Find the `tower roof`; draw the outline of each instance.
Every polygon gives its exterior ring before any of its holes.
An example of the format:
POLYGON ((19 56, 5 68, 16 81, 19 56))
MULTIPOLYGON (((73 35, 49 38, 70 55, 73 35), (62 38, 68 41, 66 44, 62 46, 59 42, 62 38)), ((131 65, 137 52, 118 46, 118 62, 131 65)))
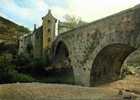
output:
POLYGON ((43 19, 49 17, 54 18, 52 19, 57 20, 52 14, 51 9, 49 9, 47 14, 43 17, 41 18, 43 19))

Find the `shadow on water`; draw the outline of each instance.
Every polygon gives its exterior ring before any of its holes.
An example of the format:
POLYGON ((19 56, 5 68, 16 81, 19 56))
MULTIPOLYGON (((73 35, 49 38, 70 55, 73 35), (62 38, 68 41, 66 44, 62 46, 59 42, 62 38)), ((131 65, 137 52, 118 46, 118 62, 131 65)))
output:
POLYGON ((44 82, 51 83, 61 83, 70 84, 74 84, 74 80, 73 71, 70 69, 55 69, 53 70, 47 71, 46 77, 44 81, 43 79, 44 82))
POLYGON ((38 81, 36 82, 47 83, 51 83, 66 84, 74 84, 74 77, 73 70, 70 68, 63 68, 59 69, 55 69, 47 70, 48 71, 43 70, 39 71, 40 70, 32 72, 27 72, 27 69, 26 72, 23 72, 30 75, 38 81))

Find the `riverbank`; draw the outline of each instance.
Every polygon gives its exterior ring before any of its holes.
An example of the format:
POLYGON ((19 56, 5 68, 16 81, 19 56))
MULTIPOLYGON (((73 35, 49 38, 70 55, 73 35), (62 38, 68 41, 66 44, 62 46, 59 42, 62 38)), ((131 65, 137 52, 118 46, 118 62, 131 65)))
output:
POLYGON ((140 100, 140 77, 130 76, 129 77, 123 80, 121 80, 100 86, 96 87, 86 87, 71 85, 61 84, 53 84, 35 83, 22 83, 6 84, 0 85, 0 100, 140 100))

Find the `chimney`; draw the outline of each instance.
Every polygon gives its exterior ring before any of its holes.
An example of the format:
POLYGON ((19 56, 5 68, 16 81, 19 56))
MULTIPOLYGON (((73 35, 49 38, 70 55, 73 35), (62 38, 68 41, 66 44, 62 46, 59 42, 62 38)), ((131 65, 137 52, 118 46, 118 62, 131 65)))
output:
POLYGON ((36 30, 36 24, 34 24, 34 30, 36 30))

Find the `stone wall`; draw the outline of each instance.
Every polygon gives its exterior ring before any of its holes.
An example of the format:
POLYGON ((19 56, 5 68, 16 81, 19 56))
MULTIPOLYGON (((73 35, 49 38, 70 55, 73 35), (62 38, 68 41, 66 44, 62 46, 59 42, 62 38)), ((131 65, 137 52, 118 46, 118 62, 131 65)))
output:
POLYGON ((48 48, 49 49, 52 44, 53 40, 54 42, 55 36, 55 26, 56 20, 52 15, 50 10, 49 10, 47 15, 42 18, 43 20, 42 26, 40 26, 40 27, 36 29, 36 25, 33 27, 35 27, 34 30, 30 36, 29 35, 25 36, 22 36, 20 40, 19 47, 19 54, 21 53, 25 55, 25 54, 27 55, 31 55, 28 53, 26 53, 27 48, 28 44, 32 44, 30 45, 34 48, 32 48, 33 57, 36 58, 41 58, 43 55, 45 59, 48 48))
MULTIPOLYGON (((64 43, 66 46, 69 52, 69 56, 70 62, 73 67, 75 78, 77 84, 86 85, 92 85, 94 77, 92 71, 93 73, 94 69, 98 70, 102 70, 103 67, 104 69, 109 71, 111 71, 107 73, 114 73, 116 67, 120 67, 117 69, 120 71, 121 70, 120 66, 121 66, 126 57, 132 52, 140 46, 140 28, 139 30, 140 24, 140 7, 136 7, 129 9, 108 17, 102 19, 80 27, 61 34, 57 37, 53 44, 52 49, 53 47, 53 56, 55 59, 55 54, 56 48, 60 41, 64 43), (105 58, 101 60, 97 60, 101 58, 100 57, 98 58, 98 55, 104 48, 110 46, 108 45, 112 45, 112 47, 108 50, 110 51, 106 50, 102 54, 108 53, 110 59, 106 60, 106 56, 105 58), (102 64, 99 64, 103 62, 106 63, 109 61, 111 61, 111 64, 108 64, 109 67, 107 67, 102 64), (96 65, 95 63, 95 58, 96 60, 101 62, 100 63, 96 65), (113 56, 117 56, 118 53, 120 57, 116 57, 110 58, 113 56), (110 68, 111 69, 113 66, 112 70, 107 70, 110 68), (121 64, 117 65, 117 63, 118 62, 121 64), (120 45, 117 48, 116 45, 120 45), (116 53, 111 53, 111 52, 115 52, 116 53)), ((98 71, 97 71, 97 74, 101 74, 98 71)), ((107 72, 103 74, 105 76, 107 72)), ((103 79, 102 77, 101 80, 103 79)))
POLYGON ((31 33, 27 33, 29 34, 25 34, 19 38, 19 45, 20 43, 18 53, 20 55, 26 56, 24 57, 29 57, 33 55, 31 49, 28 47, 32 45, 32 40, 33 38, 31 33), (30 49, 30 50, 29 51, 29 49, 30 49))
POLYGON ((33 43, 32 41, 33 47, 33 54, 34 58, 41 58, 42 54, 43 38, 43 35, 42 26, 38 28, 39 29, 34 30, 33 35, 33 43))

